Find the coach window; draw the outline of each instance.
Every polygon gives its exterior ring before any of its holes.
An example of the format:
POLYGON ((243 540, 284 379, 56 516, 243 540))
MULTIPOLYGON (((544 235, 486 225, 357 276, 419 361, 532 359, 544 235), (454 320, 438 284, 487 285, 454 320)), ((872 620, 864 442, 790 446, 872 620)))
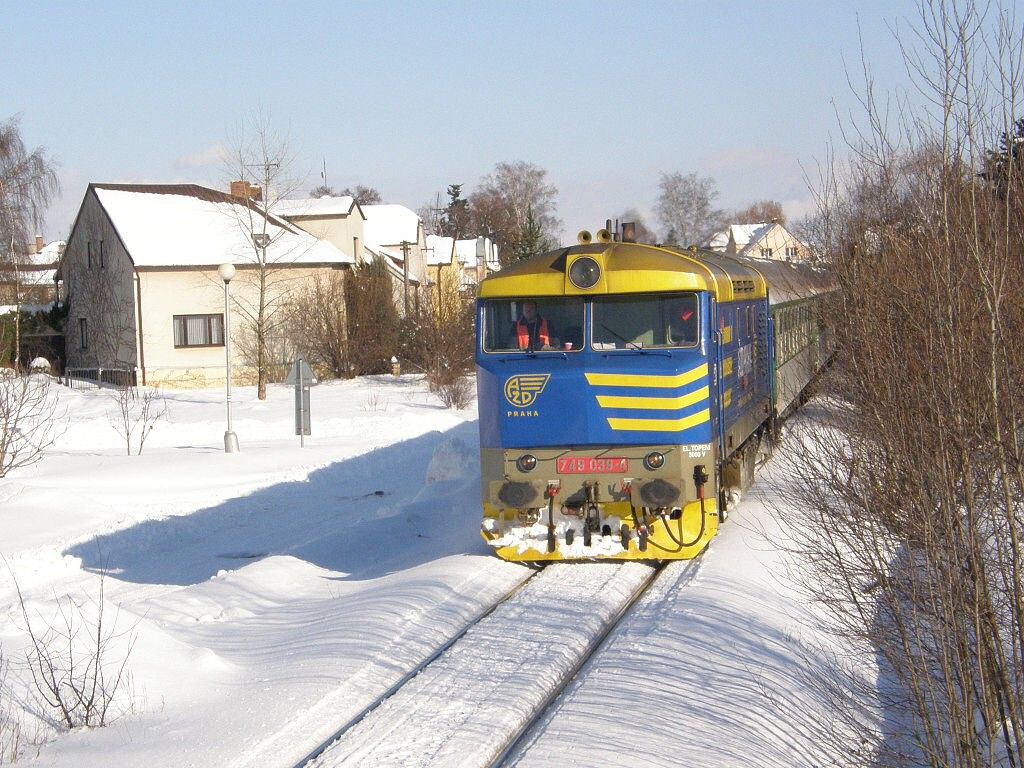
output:
POLYGON ((513 299, 497 299, 485 301, 483 308, 483 351, 488 352, 510 352, 514 351, 549 352, 555 351, 579 352, 583 345, 584 305, 580 298, 562 299, 539 297, 524 297, 513 299))
POLYGON ((592 346, 597 350, 679 347, 695 347, 699 342, 699 306, 696 294, 683 294, 601 297, 595 297, 592 306, 592 346))

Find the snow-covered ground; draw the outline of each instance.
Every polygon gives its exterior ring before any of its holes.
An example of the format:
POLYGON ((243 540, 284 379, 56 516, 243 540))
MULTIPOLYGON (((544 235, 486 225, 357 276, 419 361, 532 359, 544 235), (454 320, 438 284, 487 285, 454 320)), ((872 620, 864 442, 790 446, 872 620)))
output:
MULTIPOLYGON (((130 456, 110 423, 118 408, 108 392, 58 390, 67 428, 41 462, 0 479, 0 650, 12 662, 4 695, 22 715, 28 740, 20 760, 36 766, 284 766, 301 757, 531 573, 529 568, 496 560, 480 539, 476 410, 447 411, 416 377, 380 377, 322 384, 312 390, 312 434, 302 449, 293 433, 293 392, 275 385, 262 403, 251 388, 237 391, 234 424, 242 452, 223 453, 224 404, 218 389, 167 393, 167 415, 157 423, 141 456, 130 456), (100 594, 102 576, 105 627, 116 631, 107 659, 118 660, 130 645, 131 683, 118 703, 120 715, 107 727, 58 733, 37 718, 24 659, 28 641, 15 579, 34 627, 49 624, 61 606, 91 617, 100 594)), ((783 576, 783 557, 758 528, 769 520, 762 504, 782 475, 762 474, 751 497, 736 510, 696 569, 678 569, 678 579, 663 579, 554 708, 546 729, 519 756, 523 765, 817 765, 820 728, 828 724, 827 706, 811 694, 802 679, 805 665, 833 645, 812 629, 812 611, 783 576)))

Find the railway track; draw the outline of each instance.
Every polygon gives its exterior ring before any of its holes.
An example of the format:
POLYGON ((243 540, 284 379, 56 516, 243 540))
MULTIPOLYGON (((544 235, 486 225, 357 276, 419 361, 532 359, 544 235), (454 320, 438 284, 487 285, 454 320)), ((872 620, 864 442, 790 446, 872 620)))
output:
POLYGON ((488 608, 482 611, 433 652, 365 706, 356 714, 350 718, 300 760, 294 764, 294 768, 304 768, 312 765, 321 754, 361 722, 384 702, 392 697, 408 683, 433 663, 464 637, 474 627, 483 621, 516 595, 540 573, 539 568, 533 574, 510 590, 500 599, 488 608))
POLYGON ((661 568, 641 563, 611 563, 553 564, 532 578, 390 690, 297 765, 324 768, 339 766, 496 766, 502 764, 588 660, 592 658, 661 572, 661 568))

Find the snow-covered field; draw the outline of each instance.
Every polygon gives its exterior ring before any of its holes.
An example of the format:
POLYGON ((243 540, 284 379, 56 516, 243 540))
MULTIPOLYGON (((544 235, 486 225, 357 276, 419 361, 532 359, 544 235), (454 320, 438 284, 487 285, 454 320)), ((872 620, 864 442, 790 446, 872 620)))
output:
MULTIPOLYGON (((224 405, 219 389, 167 393, 167 415, 156 424, 141 456, 126 456, 124 443, 110 424, 118 408, 108 392, 57 389, 67 428, 41 462, 0 479, 0 650, 12 662, 4 695, 24 722, 21 763, 60 766, 285 766, 301 757, 532 572, 492 557, 480 538, 475 409, 447 411, 416 376, 325 383, 312 390, 312 431, 303 449, 293 431, 293 392, 275 385, 262 403, 249 388, 236 393, 234 426, 242 452, 223 453, 224 405), (113 632, 108 661, 128 656, 130 675, 110 726, 59 733, 41 718, 24 661, 28 640, 15 578, 34 628, 49 625, 60 609, 90 619, 103 589, 105 628, 113 632)), ((818 740, 829 719, 827 703, 816 699, 803 681, 809 658, 827 667, 834 642, 813 630, 813 611, 784 577, 784 558, 767 538, 786 535, 763 508, 783 474, 772 467, 728 521, 700 564, 658 584, 548 715, 546 729, 518 755, 522 765, 820 765, 818 740)), ((449 684, 451 713, 459 707, 458 685, 449 684)), ((449 716, 442 701, 435 709, 439 723, 449 716)), ((402 729, 376 737, 402 741, 402 729)))

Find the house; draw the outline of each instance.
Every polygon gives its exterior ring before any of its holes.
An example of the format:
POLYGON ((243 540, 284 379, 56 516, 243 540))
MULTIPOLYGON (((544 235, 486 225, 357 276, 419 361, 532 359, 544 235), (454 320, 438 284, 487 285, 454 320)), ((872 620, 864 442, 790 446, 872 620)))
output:
POLYGON ((37 235, 33 245, 16 249, 13 260, 4 259, 0 260, 0 311, 17 306, 37 308, 48 307, 58 299, 55 271, 66 244, 62 241, 54 241, 46 245, 43 236, 37 235))
POLYGON ((399 282, 395 289, 402 295, 401 302, 407 312, 413 308, 418 294, 416 288, 427 282, 426 254, 427 249, 425 232, 422 221, 416 213, 405 206, 393 204, 375 204, 361 207, 365 216, 364 229, 367 250, 372 256, 383 258, 399 282))
POLYGON ((791 261, 807 261, 811 256, 811 249, 786 229, 784 225, 776 221, 753 224, 734 224, 710 237, 704 245, 712 250, 728 253, 767 259, 791 261))
POLYGON ((498 270, 497 245, 488 237, 461 239, 429 234, 426 238, 426 264, 428 284, 431 288, 431 295, 436 307, 442 296, 451 296, 464 299, 475 297, 478 284, 488 273, 498 270))
POLYGON ((232 263, 238 271, 230 284, 234 377, 251 381, 255 322, 262 288, 271 322, 267 324, 273 364, 290 362, 280 320, 290 298, 317 274, 329 275, 349 269, 355 261, 349 252, 315 236, 281 218, 267 213, 248 196, 239 197, 196 185, 89 184, 71 231, 56 277, 63 281, 68 311, 66 326, 66 368, 137 370, 139 383, 178 386, 207 386, 225 381, 225 286, 218 274, 218 265, 232 263))
POLYGON ((352 196, 324 196, 319 198, 291 199, 277 200, 270 208, 270 213, 291 223, 320 240, 326 240, 342 251, 353 255, 357 260, 361 260, 365 241, 364 229, 365 215, 359 205, 352 196))
POLYGON ((462 282, 464 293, 470 291, 475 293, 476 287, 487 275, 500 269, 500 263, 498 257, 498 246, 490 237, 482 236, 475 238, 456 240, 455 245, 458 261, 461 267, 463 275, 462 282))
POLYGON ((436 235, 429 235, 425 237, 426 249, 426 260, 427 284, 430 289, 430 299, 435 310, 458 301, 460 296, 462 283, 462 270, 457 258, 455 238, 436 235))
POLYGON ((0 261, 0 316, 11 315, 20 309, 25 314, 16 321, 11 317, 6 318, 18 331, 18 344, 14 342, 13 333, 4 339, 4 332, 0 329, 0 351, 5 359, 0 359, 0 367, 12 362, 14 353, 18 353, 20 365, 26 366, 37 357, 44 357, 59 369, 65 351, 59 320, 49 315, 49 310, 55 307, 59 298, 55 276, 57 264, 65 245, 64 241, 56 241, 46 244, 42 236, 38 234, 33 245, 16 247, 14 254, 4 254, 0 261))
POLYGON ((343 251, 351 252, 359 263, 380 259, 386 267, 393 284, 396 305, 401 308, 418 306, 419 288, 427 282, 426 253, 427 248, 420 219, 416 213, 401 205, 381 205, 361 206, 350 196, 325 196, 318 198, 279 200, 271 206, 271 212, 318 238, 330 242, 343 251))

